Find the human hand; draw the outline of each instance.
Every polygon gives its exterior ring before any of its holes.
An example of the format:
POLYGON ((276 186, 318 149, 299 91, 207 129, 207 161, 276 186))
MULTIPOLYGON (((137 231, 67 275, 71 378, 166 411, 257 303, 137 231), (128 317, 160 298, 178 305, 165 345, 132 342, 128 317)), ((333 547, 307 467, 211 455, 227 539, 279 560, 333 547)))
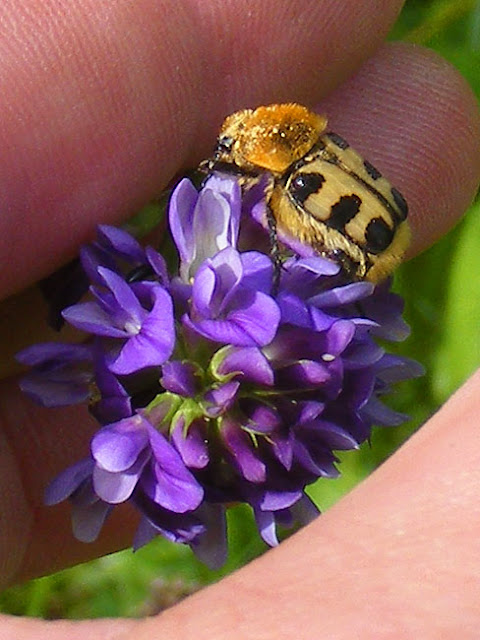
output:
MULTIPOLYGON (((477 108, 467 88, 453 70, 429 52, 403 45, 389 45, 375 52, 399 8, 399 2, 342 3, 293 2, 174 4, 153 2, 94 4, 86 0, 61 11, 57 6, 7 2, 3 6, 4 24, 13 21, 16 37, 4 33, 4 111, 0 120, 3 160, 0 249, 3 259, 2 294, 8 295, 39 279, 72 255, 98 222, 118 222, 160 191, 176 171, 193 165, 209 153, 222 116, 242 106, 289 100, 320 104, 334 128, 377 164, 409 198, 416 252, 439 237, 465 208, 477 185, 479 172, 477 108), (340 89, 330 92, 371 56, 367 63, 340 89), (268 50, 259 53, 258 43, 269 43, 268 50), (30 46, 33 30, 38 49, 30 46)), ((412 580, 421 558, 427 574, 442 565, 441 550, 450 549, 460 531, 465 538, 451 563, 454 579, 465 585, 466 552, 475 548, 475 448, 468 438, 474 399, 466 390, 390 462, 329 513, 276 550, 229 579, 171 611, 161 620, 149 621, 136 633, 157 633, 186 625, 182 606, 188 606, 188 620, 197 635, 245 637, 261 628, 277 638, 297 634, 301 624, 330 635, 360 626, 334 607, 340 605, 352 613, 361 595, 392 620, 403 620, 414 604, 413 594, 432 608, 436 601, 420 590, 447 583, 412 580), (463 404, 462 443, 457 442, 446 419, 463 404), (456 477, 455 487, 441 481, 448 464, 461 466, 466 489, 456 477), (228 631, 232 616, 241 616, 244 627, 228 631), (430 464, 414 452, 419 446, 428 449, 430 464), (445 523, 444 504, 450 504, 452 519, 445 523), (431 531, 435 531, 438 556, 432 552, 431 531), (452 460, 447 456, 450 442, 458 448, 452 460), (205 599, 215 597, 215 618, 205 599), (422 459, 412 474, 410 459, 422 459), (399 579, 404 581, 406 591, 398 594, 399 579), (237 609, 239 587, 245 595, 237 609), (387 587, 394 583, 397 592, 389 595, 387 587)), ((43 573, 124 546, 131 537, 132 514, 117 512, 96 544, 85 546, 70 538, 67 510, 42 507, 43 487, 56 472, 77 458, 87 441, 86 419, 75 410, 48 412, 33 406, 17 392, 15 381, 4 381, 1 399, 5 438, 2 469, 4 491, 2 512, 16 514, 3 523, 3 560, 5 582, 43 573)), ((34 307, 35 291, 3 307, 18 346, 35 341, 41 309, 34 307)), ((17 621, 4 621, 6 632, 21 638, 17 621)), ((444 608, 439 600, 435 612, 422 612, 436 623, 444 608)), ((365 638, 373 619, 364 603, 365 638)), ((474 604, 472 590, 462 594, 462 605, 474 604)), ((83 625, 56 633, 85 633, 83 625)), ((2 333, 6 347, 13 343, 7 329, 2 333)), ((118 633, 126 632, 132 622, 117 625, 118 633)), ((21 634, 35 632, 23 621, 21 634)))

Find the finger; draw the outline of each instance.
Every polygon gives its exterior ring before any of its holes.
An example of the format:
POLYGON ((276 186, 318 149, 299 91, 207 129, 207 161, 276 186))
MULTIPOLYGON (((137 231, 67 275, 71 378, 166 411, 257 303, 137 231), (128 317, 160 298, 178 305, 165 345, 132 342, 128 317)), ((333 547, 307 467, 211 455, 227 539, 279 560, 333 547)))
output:
POLYGON ((45 275, 74 255, 79 243, 86 240, 96 222, 118 222, 161 191, 178 169, 195 162, 209 150, 222 117, 237 108, 253 103, 294 98, 301 101, 318 100, 362 62, 382 40, 401 6, 400 0, 346 0, 340 4, 334 0, 274 0, 231 2, 192 0, 176 4, 165 0, 116 0, 106 3, 89 0, 60 4, 55 0, 45 2, 5 0, 0 9, 0 49, 2 62, 0 120, 0 252, 3 268, 0 296, 10 294, 45 275))
MULTIPOLYGON (((46 621, 31 618, 0 615, 0 625, 4 640, 96 640, 100 638, 107 638, 111 640, 125 640, 133 638, 140 623, 136 620, 128 619, 114 619, 71 621, 62 620, 46 621)), ((177 632, 174 637, 180 638, 177 632)))

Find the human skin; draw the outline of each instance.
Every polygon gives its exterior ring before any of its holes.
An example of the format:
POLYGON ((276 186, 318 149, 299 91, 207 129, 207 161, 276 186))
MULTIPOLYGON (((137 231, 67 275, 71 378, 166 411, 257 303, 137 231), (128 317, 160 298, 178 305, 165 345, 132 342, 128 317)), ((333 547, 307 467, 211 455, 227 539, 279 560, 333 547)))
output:
MULTIPOLYGON (((33 284, 73 256, 99 222, 120 223, 163 189, 175 174, 208 156, 222 117, 241 107, 291 100, 317 106, 328 114, 332 130, 339 132, 385 173, 409 200, 413 233, 412 255, 435 241, 457 220, 472 198, 480 177, 480 125, 475 98, 457 72, 429 51, 407 45, 381 45, 402 4, 388 0, 281 0, 243 1, 77 0, 4 0, 0 8, 0 185, 0 295, 7 298, 0 309, 3 379, 0 389, 0 468, 2 492, 0 514, 0 576, 4 586, 129 545, 136 519, 127 507, 118 509, 97 542, 86 546, 72 539, 67 505, 51 508, 42 506, 43 487, 56 473, 85 454, 94 424, 80 409, 47 411, 32 405, 17 389, 11 354, 20 347, 46 337, 40 298, 33 284)), ((50 623, 0 616, 0 638, 37 639, 142 638, 329 638, 477 638, 480 621, 480 453, 477 423, 480 378, 477 374, 404 447, 365 482, 315 522, 252 564, 154 619, 50 623)))

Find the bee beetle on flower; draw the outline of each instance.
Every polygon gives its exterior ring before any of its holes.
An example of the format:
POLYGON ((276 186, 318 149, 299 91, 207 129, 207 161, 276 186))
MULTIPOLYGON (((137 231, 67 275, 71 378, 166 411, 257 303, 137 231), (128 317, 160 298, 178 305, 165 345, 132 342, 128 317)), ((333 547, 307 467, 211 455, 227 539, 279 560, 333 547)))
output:
POLYGON ((378 282, 390 275, 402 259, 409 242, 409 228, 406 221, 408 210, 406 202, 400 192, 387 181, 375 167, 365 160, 340 136, 327 130, 327 119, 298 104, 277 104, 239 111, 228 117, 222 126, 213 158, 205 164, 209 171, 216 170, 237 176, 245 189, 251 188, 266 175, 267 181, 265 188, 268 221, 274 237, 277 230, 314 248, 316 252, 339 261, 347 274, 353 278, 378 282))
POLYGON ((355 449, 370 437, 372 425, 395 426, 407 417, 388 408, 382 401, 395 382, 421 374, 418 364, 387 352, 376 341, 398 341, 409 335, 401 316, 403 301, 391 291, 387 276, 402 257, 408 239, 407 208, 401 195, 337 135, 325 133, 326 119, 298 105, 274 105, 235 113, 224 122, 213 157, 200 165, 208 175, 198 190, 188 178, 180 181, 171 194, 167 214, 172 243, 169 262, 153 247, 144 247, 124 230, 100 225, 96 241, 81 250, 80 258, 90 295, 63 310, 64 320, 86 334, 82 344, 50 343, 31 346, 17 356, 30 369, 21 382, 23 390, 46 407, 85 403, 100 425, 80 461, 62 472, 47 489, 46 502, 52 505, 68 498, 72 505, 74 534, 83 541, 94 540, 115 504, 130 501, 142 515, 133 547, 139 547, 158 535, 187 545, 211 567, 221 566, 227 555, 226 512, 231 503, 245 503, 251 506, 260 535, 270 545, 278 544, 278 529, 307 523, 319 513, 304 489, 318 479, 338 476, 336 451, 355 449), (289 248, 279 272, 269 241, 289 248))

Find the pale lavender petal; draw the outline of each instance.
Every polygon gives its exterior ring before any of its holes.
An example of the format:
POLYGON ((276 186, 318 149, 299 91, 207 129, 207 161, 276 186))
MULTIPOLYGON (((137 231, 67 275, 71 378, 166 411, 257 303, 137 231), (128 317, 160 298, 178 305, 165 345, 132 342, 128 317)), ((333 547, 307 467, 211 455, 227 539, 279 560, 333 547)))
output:
POLYGON ((241 254, 231 247, 227 247, 217 254, 211 259, 211 263, 216 272, 218 280, 219 288, 214 297, 219 299, 218 310, 218 314, 225 315, 232 307, 237 305, 238 287, 244 276, 241 254))
POLYGON ((316 276, 332 276, 338 274, 340 270, 340 266, 339 263, 320 256, 312 256, 310 257, 302 258, 298 260, 294 259, 286 264, 284 268, 292 267, 299 270, 299 271, 304 270, 313 274, 316 276))
POLYGON ((220 176, 213 174, 207 181, 205 186, 215 192, 221 193, 224 198, 230 203, 230 209, 227 233, 225 237, 224 246, 219 246, 219 249, 229 246, 236 246, 240 223, 242 201, 241 203, 242 194, 240 186, 236 177, 220 176))
POLYGON ((138 414, 105 427, 95 434, 91 444, 92 454, 97 464, 105 470, 113 473, 129 469, 136 461, 138 457, 148 444, 149 440, 146 421, 138 414))
POLYGON ((276 532, 276 526, 274 514, 270 511, 266 511, 259 509, 254 509, 254 513, 257 527, 262 538, 270 547, 274 547, 279 544, 276 532))
POLYGON ((113 473, 96 466, 93 473, 93 484, 96 494, 107 503, 116 504, 126 501, 132 494, 138 482, 144 468, 149 458, 148 452, 144 452, 128 470, 122 473, 117 472, 113 473))
POLYGON ((194 273, 199 266, 205 259, 213 257, 226 248, 234 246, 237 238, 233 236, 231 224, 232 210, 231 204, 223 194, 207 187, 202 190, 196 205, 194 214, 195 258, 190 271, 194 273))
POLYGON ((193 233, 193 216, 194 210, 199 194, 189 179, 185 178, 178 183, 171 196, 169 206, 169 226, 180 256, 181 263, 189 263, 192 259, 194 250, 193 233))
POLYGON ((302 491, 290 491, 286 490, 284 491, 278 490, 280 491, 267 490, 264 494, 259 504, 262 511, 275 511, 289 507, 302 497, 302 491))
POLYGON ((110 504, 98 500, 91 504, 83 506, 74 505, 72 508, 72 527, 74 535, 79 541, 87 543, 92 542, 97 539, 103 525, 112 508, 110 504))

